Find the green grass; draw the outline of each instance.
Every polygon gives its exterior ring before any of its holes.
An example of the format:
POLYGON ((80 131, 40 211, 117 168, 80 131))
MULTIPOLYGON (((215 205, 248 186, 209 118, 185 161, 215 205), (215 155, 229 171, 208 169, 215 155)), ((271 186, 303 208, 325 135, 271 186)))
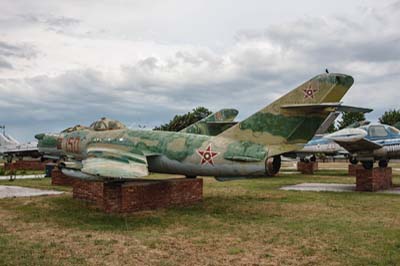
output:
MULTIPOLYGON (((17 170, 16 173, 16 175, 43 175, 44 173, 44 171, 42 170, 17 170)), ((3 165, 0 165, 0 176, 5 176, 9 175, 9 171, 7 171, 5 170, 3 165)))
MULTIPOLYGON (((228 265, 245 264, 322 265, 400 265, 400 196, 377 193, 366 193, 300 192, 279 190, 280 186, 306 182, 354 183, 355 179, 344 175, 342 171, 321 170, 315 176, 297 175, 283 175, 278 177, 224 182, 217 182, 205 177, 204 202, 188 207, 178 207, 144 212, 128 215, 109 215, 95 209, 89 204, 72 199, 70 193, 61 196, 6 199, 0 200, 0 207, 5 213, 0 219, 4 234, 0 230, 0 264, 19 265, 32 261, 34 265, 50 265, 60 263, 64 265, 89 264, 111 264, 116 261, 127 264, 160 265, 179 265, 189 263, 193 265, 228 265), (26 257, 22 258, 16 246, 21 246, 26 257), (69 254, 72 259, 66 259, 65 253, 69 254)), ((17 180, 12 184, 50 189, 49 179, 39 180, 17 180)), ((398 175, 393 182, 400 184, 398 175)), ((1 180, 0 184, 12 183, 1 180)))

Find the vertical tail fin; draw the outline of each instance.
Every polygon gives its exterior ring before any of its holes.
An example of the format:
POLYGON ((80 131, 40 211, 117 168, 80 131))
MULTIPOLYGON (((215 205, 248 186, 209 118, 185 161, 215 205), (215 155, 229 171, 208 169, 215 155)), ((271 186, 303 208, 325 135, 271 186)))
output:
POLYGON ((186 133, 215 136, 219 134, 228 128, 232 126, 232 122, 238 114, 238 111, 235 109, 222 109, 214 113, 199 121, 185 128, 180 131, 182 133, 186 133))
POLYGON ((222 133, 219 136, 227 137, 241 141, 250 141, 264 145, 289 144, 296 144, 305 143, 314 136, 315 133, 332 110, 328 108, 324 103, 330 103, 339 102, 352 85, 354 81, 352 77, 344 74, 335 74, 322 74, 315 77, 296 88, 264 108, 238 124, 222 133), (284 108, 288 106, 296 106, 296 108, 284 108))

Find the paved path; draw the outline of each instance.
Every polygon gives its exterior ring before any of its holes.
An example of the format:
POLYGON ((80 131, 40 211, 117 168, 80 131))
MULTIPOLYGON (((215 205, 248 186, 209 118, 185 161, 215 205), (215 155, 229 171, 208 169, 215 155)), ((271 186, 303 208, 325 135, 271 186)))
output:
MULTIPOLYGON (((282 190, 305 191, 309 191, 320 192, 324 191, 335 192, 355 192, 355 189, 356 185, 354 184, 346 184, 324 183, 303 183, 301 184, 293 185, 289 186, 285 186, 280 188, 282 190)), ((382 191, 377 192, 379 193, 396 194, 400 194, 400 187, 396 187, 388 190, 382 191)))
MULTIPOLYGON (((17 174, 16 179, 33 179, 37 178, 39 179, 44 178, 45 175, 44 174, 41 174, 37 175, 18 175, 17 174)), ((9 180, 10 178, 10 176, 0 176, 0 180, 9 180)))
POLYGON ((29 188, 14 186, 0 186, 0 198, 24 197, 36 196, 49 195, 56 195, 64 193, 62 192, 49 190, 45 190, 29 188))

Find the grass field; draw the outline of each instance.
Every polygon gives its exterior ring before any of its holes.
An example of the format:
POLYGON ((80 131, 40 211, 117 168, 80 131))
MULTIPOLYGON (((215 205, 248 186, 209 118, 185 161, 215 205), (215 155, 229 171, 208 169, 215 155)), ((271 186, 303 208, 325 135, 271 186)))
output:
MULTIPOLYGON (((400 196, 375 193, 329 193, 282 191, 278 188, 284 185, 311 182, 354 183, 354 178, 346 176, 346 171, 325 169, 312 176, 289 174, 271 178, 245 180, 219 183, 210 178, 204 178, 204 201, 194 206, 142 212, 125 216, 103 214, 85 203, 71 199, 70 188, 57 188, 66 191, 65 195, 0 200, 0 265, 229 265, 400 265, 400 196)), ((52 188, 49 179, 39 180, 17 180, 11 184, 42 188, 52 188)), ((394 184, 400 184, 400 176, 396 173, 394 184)), ((0 183, 10 185, 7 180, 0 183)))

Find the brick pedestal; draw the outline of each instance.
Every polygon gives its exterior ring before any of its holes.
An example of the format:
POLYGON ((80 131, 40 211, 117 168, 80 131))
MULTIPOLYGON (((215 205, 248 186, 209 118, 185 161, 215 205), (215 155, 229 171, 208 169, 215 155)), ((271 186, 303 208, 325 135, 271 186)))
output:
POLYGON ((68 186, 72 186, 74 181, 76 179, 65 175, 61 172, 61 170, 56 167, 52 170, 51 175, 51 181, 52 185, 68 186))
POLYGON ((348 167, 348 175, 351 176, 356 176, 356 170, 361 169, 363 169, 363 166, 360 164, 349 164, 348 167))
POLYGON ((37 160, 17 160, 17 161, 10 163, 5 163, 4 165, 4 169, 8 171, 9 170, 13 167, 14 170, 43 170, 44 172, 45 168, 46 162, 42 162, 37 160))
POLYGON ((315 173, 313 172, 318 170, 318 162, 298 162, 297 165, 297 171, 299 171, 303 174, 313 174, 315 173))
POLYGON ((392 187, 392 168, 389 167, 385 168, 381 168, 377 167, 369 170, 363 168, 356 170, 356 191, 371 191, 371 192, 380 190, 384 190, 388 189, 392 187))
POLYGON ((76 179, 73 184, 73 197, 79 199, 91 202, 104 211, 108 213, 127 213, 145 210, 161 208, 172 206, 193 204, 202 200, 203 190, 203 179, 180 179, 156 180, 140 180, 121 182, 111 182, 89 181, 76 179))

